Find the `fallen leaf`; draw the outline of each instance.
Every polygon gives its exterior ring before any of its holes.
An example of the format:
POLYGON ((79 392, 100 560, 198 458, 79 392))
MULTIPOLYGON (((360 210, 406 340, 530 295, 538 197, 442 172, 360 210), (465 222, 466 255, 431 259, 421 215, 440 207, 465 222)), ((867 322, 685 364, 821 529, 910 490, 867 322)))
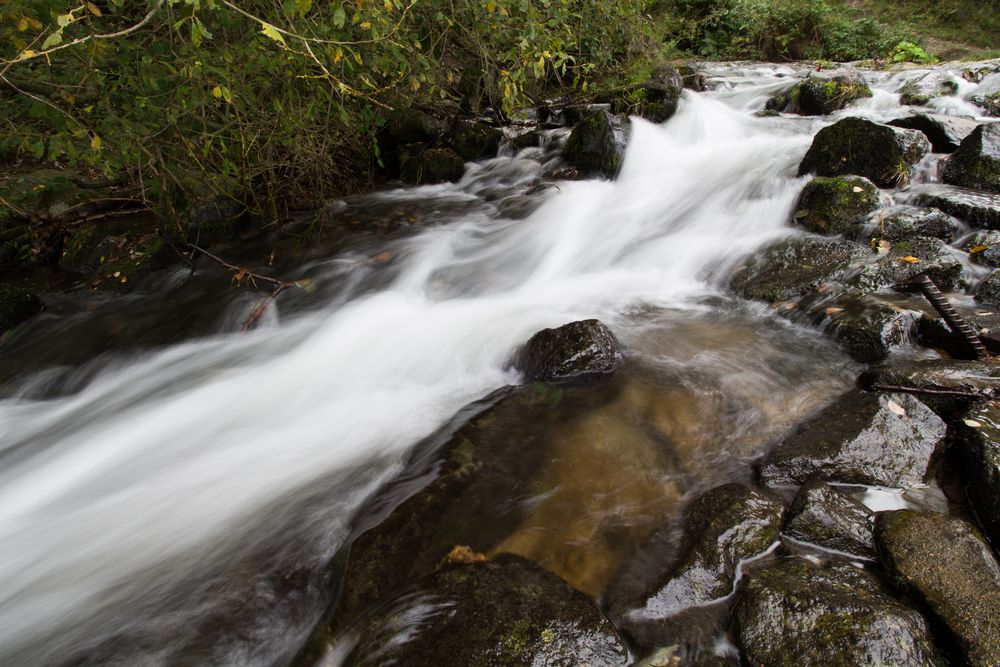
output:
POLYGON ((914 264, 921 262, 922 260, 916 257, 912 256, 905 256, 898 258, 898 262, 899 261, 907 263, 914 264))
POLYGON ((968 426, 974 428, 981 428, 982 424, 974 420, 968 419, 963 419, 963 422, 968 426))
POLYGON ((862 188, 858 186, 854 186, 852 189, 854 193, 859 193, 863 192, 863 188, 862 188))
POLYGON ((984 311, 980 312, 976 312, 975 315, 978 316, 989 316, 993 315, 993 313, 988 311, 984 311))
POLYGON ((900 405, 894 401, 890 400, 887 403, 887 407, 890 411, 899 416, 906 416, 906 412, 904 408, 900 405))
POLYGON ((829 316, 842 312, 845 308, 835 307, 830 307, 825 310, 826 315, 829 316))
POLYGON ((969 249, 969 254, 974 254, 982 252, 989 249, 991 246, 983 245, 978 245, 973 247, 969 249))

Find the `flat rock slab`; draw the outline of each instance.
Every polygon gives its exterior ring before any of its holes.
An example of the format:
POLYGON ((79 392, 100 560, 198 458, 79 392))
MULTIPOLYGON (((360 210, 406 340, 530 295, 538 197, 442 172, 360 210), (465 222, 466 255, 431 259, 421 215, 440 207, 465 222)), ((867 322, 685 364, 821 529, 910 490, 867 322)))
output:
POLYGON ((1000 664, 1000 568, 987 545, 965 521, 944 515, 900 510, 881 513, 876 520, 875 538, 887 570, 896 584, 924 601, 956 638, 968 665, 994 666, 1000 664))
POLYGON ((874 576, 863 570, 844 564, 824 568, 816 567, 801 559, 789 559, 749 574, 749 582, 736 608, 739 641, 749 664, 776 667, 811 665, 847 666, 866 665, 926 666, 940 663, 930 639, 926 622, 918 612, 897 602, 874 576))
POLYGON ((946 359, 912 361, 869 368, 859 379, 859 387, 882 391, 898 391, 903 389, 928 396, 952 396, 962 398, 1000 398, 1000 364, 988 361, 969 361, 946 359))
POLYGON ((908 117, 890 121, 890 125, 901 128, 917 130, 923 133, 930 140, 933 152, 938 153, 951 153, 957 150, 962 141, 978 127, 979 123, 973 120, 965 118, 935 114, 916 114, 908 117))
POLYGON ((782 240, 752 256, 732 275, 730 286, 741 297, 773 303, 792 299, 806 295, 820 283, 837 279, 856 260, 869 254, 869 250, 855 243, 838 239, 825 239, 812 237, 782 240))
POLYGON ((873 539, 874 513, 863 504, 832 486, 820 480, 811 480, 802 486, 790 509, 790 519, 782 533, 793 538, 829 549, 869 558, 877 556, 873 539))
POLYGON ((800 485, 812 477, 834 482, 876 485, 897 488, 908 488, 922 483, 927 472, 930 459, 946 430, 944 422, 920 401, 907 394, 877 394, 854 390, 846 394, 804 424, 764 459, 760 469, 761 478, 770 486, 800 485))
POLYGON ((980 522, 995 548, 1000 549, 1000 401, 986 401, 973 406, 962 420, 962 439, 961 454, 963 474, 966 485, 966 492, 980 522))
POLYGON ((928 206, 936 208, 965 221, 971 226, 990 229, 1000 229, 1000 195, 954 187, 942 186, 937 186, 929 189, 916 197, 915 203, 922 206, 928 206))

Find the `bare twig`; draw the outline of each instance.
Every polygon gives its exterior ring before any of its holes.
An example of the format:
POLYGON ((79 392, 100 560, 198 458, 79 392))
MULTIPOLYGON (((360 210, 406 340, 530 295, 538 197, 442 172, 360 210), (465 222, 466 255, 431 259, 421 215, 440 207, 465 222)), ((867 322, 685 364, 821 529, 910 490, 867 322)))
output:
POLYGON ((925 388, 899 386, 893 385, 873 384, 869 387, 876 390, 918 394, 948 396, 966 398, 982 398, 989 395, 985 392, 980 392, 956 390, 925 388))

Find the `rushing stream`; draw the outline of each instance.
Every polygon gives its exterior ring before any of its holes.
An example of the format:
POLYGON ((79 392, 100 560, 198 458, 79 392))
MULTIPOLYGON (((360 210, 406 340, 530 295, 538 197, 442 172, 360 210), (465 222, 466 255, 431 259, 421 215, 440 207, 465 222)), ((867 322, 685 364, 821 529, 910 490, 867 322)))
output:
MULTIPOLYGON (((410 229, 345 247, 317 247, 264 270, 308 283, 310 290, 281 295, 252 332, 238 331, 253 302, 246 290, 201 290, 188 269, 176 269, 146 290, 115 301, 59 302, 0 349, 0 665, 213 663, 270 664, 294 652, 327 603, 316 575, 343 543, 364 500, 401 470, 410 449, 471 402, 520 379, 507 363, 516 347, 539 329, 593 316, 606 322, 624 343, 630 360, 620 397, 551 437, 562 444, 539 474, 537 511, 501 547, 533 557, 597 597, 632 549, 693 490, 743 474, 763 447, 851 384, 855 366, 820 333, 783 322, 761 306, 734 301, 725 291, 728 273, 749 251, 792 232, 786 221, 804 180, 793 175, 814 133, 832 118, 760 117, 755 113, 800 70, 790 66, 734 65, 709 69, 713 92, 684 94, 678 114, 662 127, 634 119, 624 166, 617 181, 550 182, 539 188, 552 154, 541 147, 471 165, 461 183, 378 193, 337 203, 327 211, 332 219, 411 215, 410 229), (648 458, 646 444, 606 452, 596 434, 626 442, 641 415, 661 424, 676 451, 670 464, 648 458), (632 539, 613 541, 594 527, 613 516, 632 539)), ((842 112, 884 119, 905 115, 896 92, 909 73, 870 75, 876 95, 842 112)), ((974 85, 953 74, 960 91, 940 112, 975 114, 975 107, 961 99, 974 85)), ((207 267, 200 281, 227 281, 207 267)))

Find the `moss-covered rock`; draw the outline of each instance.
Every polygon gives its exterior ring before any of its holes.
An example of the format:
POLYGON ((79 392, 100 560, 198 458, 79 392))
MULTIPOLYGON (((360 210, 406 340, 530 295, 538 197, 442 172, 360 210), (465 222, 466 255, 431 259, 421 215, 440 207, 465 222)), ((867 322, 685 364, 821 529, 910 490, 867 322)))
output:
POLYGON ((837 239, 820 239, 812 237, 787 239, 768 247, 752 256, 734 272, 730 282, 730 288, 741 297, 774 303, 796 298, 807 294, 821 283, 839 278, 854 261, 868 254, 868 249, 851 242, 837 239))
POLYGON ((496 157, 503 135, 500 129, 485 124, 466 121, 458 122, 451 134, 449 143, 452 149, 465 161, 471 161, 484 158, 496 157))
POLYGON ((923 106, 929 103, 932 98, 936 96, 932 92, 924 90, 917 84, 913 82, 907 82, 900 90, 900 104, 910 106, 923 106))
POLYGON ((825 115, 844 108, 855 100, 873 96, 871 90, 858 74, 837 74, 832 76, 824 75, 811 75, 788 90, 772 98, 767 103, 767 109, 775 111, 805 115, 825 115))
POLYGON ((36 295, 22 288, 4 284, 0 284, 0 333, 12 328, 40 312, 43 307, 41 299, 36 295))
POLYGON ((945 423, 922 402, 907 394, 880 394, 854 390, 846 394, 804 424, 766 457, 760 467, 761 478, 769 485, 801 484, 813 477, 831 482, 868 484, 899 488, 912 487, 923 482, 932 455, 945 434, 945 423))
POLYGON ((909 289, 908 284, 917 274, 927 274, 942 290, 953 290, 965 285, 966 281, 961 260, 954 253, 944 242, 935 238, 917 237, 911 240, 899 241, 892 245, 885 255, 859 272, 849 283, 864 292, 873 292, 890 286, 905 290, 909 289))
POLYGON ((994 117, 1000 117, 1000 91, 975 96, 972 101, 984 110, 984 115, 994 117))
POLYGON ((974 405, 959 423, 961 430, 961 445, 960 454, 966 493, 982 527, 996 549, 1000 552, 1000 402, 984 401, 974 405))
POLYGON ((412 108, 398 109, 388 112, 386 116, 386 127, 389 134, 396 144, 403 145, 413 143, 430 143, 437 139, 444 125, 435 117, 419 109, 412 108))
POLYGON ((783 533, 795 539, 838 551, 874 559, 876 555, 873 537, 874 515, 865 505, 821 480, 811 480, 801 487, 789 511, 789 518, 783 533))
POLYGON ((567 140, 562 153, 565 160, 577 169, 581 175, 601 175, 607 178, 614 178, 621 168, 623 151, 617 140, 610 115, 606 112, 599 109, 590 112, 575 127, 567 140))
POLYGON ((857 175, 866 177, 880 187, 898 187, 908 182, 912 167, 930 150, 930 142, 919 131, 896 128, 855 117, 848 117, 819 131, 799 167, 798 175, 815 174, 820 176, 857 175))
POLYGON ((739 642, 749 664, 773 667, 797 667, 801 665, 823 665, 843 667, 862 665, 926 666, 940 663, 932 644, 926 622, 919 613, 898 603, 874 576, 863 570, 844 564, 822 567, 814 566, 801 559, 788 559, 750 574, 749 581, 736 609, 739 642))
POLYGON ((901 205, 888 208, 869 218, 866 225, 858 229, 855 238, 866 243, 878 242, 883 240, 893 243, 912 241, 922 236, 936 238, 946 242, 953 240, 962 231, 962 226, 949 215, 939 210, 932 208, 901 205))
POLYGON ((651 80, 611 92, 597 99, 610 103, 612 113, 638 116, 654 122, 663 122, 675 115, 684 86, 684 81, 678 70, 669 66, 662 66, 651 80))
POLYGON ((544 381, 574 379, 608 374, 616 370, 624 360, 619 343, 607 326, 597 320, 592 319, 570 323, 554 329, 545 329, 534 334, 515 355, 514 364, 531 381, 544 381))
POLYGON ((932 114, 916 114, 905 118, 890 121, 889 125, 906 129, 918 130, 924 134, 931 143, 932 151, 936 153, 952 153, 956 151, 963 140, 977 128, 979 124, 973 120, 961 117, 932 114))
POLYGON ((422 185, 455 182, 461 179, 465 171, 465 162, 455 151, 445 148, 420 150, 416 155, 408 155, 401 163, 400 177, 404 182, 415 185, 422 185))
MULTIPOLYGON (((594 602, 555 575, 516 555, 503 554, 490 561, 453 564, 425 577, 380 606, 374 614, 364 619, 344 643, 356 642, 342 665, 482 665, 507 666, 538 665, 570 667, 583 664, 597 666, 625 665, 628 661, 628 647, 594 602)), ((299 661, 301 665, 328 663, 299 661)))
POLYGON ((952 633, 962 651, 966 664, 988 666, 1000 664, 1000 568, 987 545, 965 521, 944 515, 900 510, 880 513, 876 521, 875 538, 888 573, 897 586, 922 600, 952 633))
POLYGON ((915 201, 918 205, 933 207, 958 218, 975 227, 993 229, 1000 229, 1000 195, 957 188, 937 187, 918 196, 915 201))
POLYGON ((975 292, 975 300, 979 303, 991 306, 1000 306, 1000 270, 996 270, 991 273, 980 283, 975 292))
POLYGON ((811 180, 803 189, 792 217, 792 221, 810 231, 821 234, 851 234, 864 220, 866 215, 877 209, 879 204, 879 193, 874 184, 866 178, 855 176, 840 176, 836 177, 818 177, 811 180))
POLYGON ((944 182, 959 186, 996 193, 1000 191, 1000 123, 992 123, 979 126, 964 139, 959 147, 949 159, 942 175, 944 182))

